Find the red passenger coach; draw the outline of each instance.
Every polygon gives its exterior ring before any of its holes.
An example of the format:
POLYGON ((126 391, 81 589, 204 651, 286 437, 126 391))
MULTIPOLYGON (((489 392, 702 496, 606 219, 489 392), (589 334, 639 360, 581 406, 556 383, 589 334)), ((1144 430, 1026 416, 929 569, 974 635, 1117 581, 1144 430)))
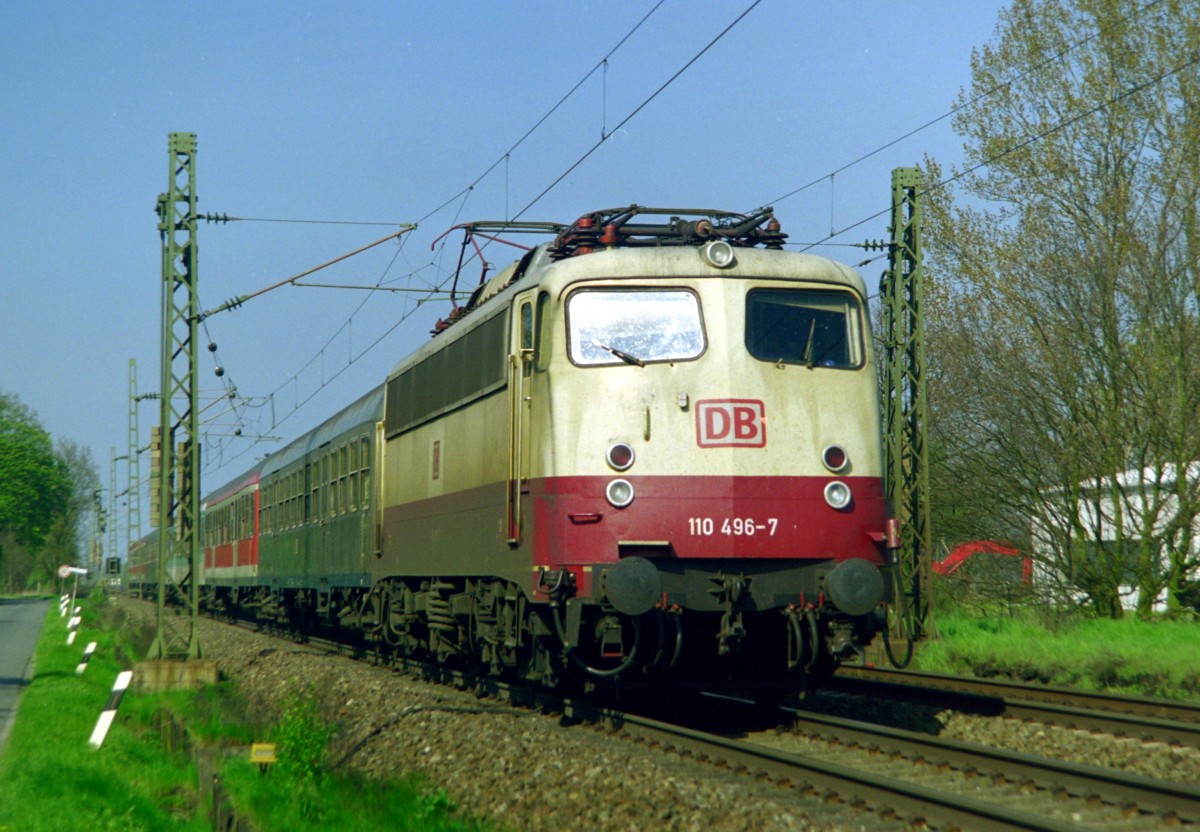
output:
POLYGON ((256 467, 212 494, 206 501, 203 508, 204 584, 222 586, 250 585, 257 582, 259 557, 259 489, 260 469, 256 467))

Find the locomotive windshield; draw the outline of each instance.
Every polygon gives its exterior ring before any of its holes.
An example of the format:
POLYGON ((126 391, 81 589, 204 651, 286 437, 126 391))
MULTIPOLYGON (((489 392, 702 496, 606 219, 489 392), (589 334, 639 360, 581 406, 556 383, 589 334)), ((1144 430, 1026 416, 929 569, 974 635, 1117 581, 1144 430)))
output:
POLYGON ((799 364, 809 367, 853 368, 862 363, 858 318, 858 304, 853 296, 842 291, 755 289, 747 294, 745 339, 748 351, 756 358, 774 363, 799 364))
POLYGON ((706 345, 698 297, 689 290, 629 290, 583 289, 572 293, 567 302, 568 339, 571 358, 577 364, 587 366, 627 363, 640 366, 653 361, 672 361, 693 359, 703 353, 706 345))

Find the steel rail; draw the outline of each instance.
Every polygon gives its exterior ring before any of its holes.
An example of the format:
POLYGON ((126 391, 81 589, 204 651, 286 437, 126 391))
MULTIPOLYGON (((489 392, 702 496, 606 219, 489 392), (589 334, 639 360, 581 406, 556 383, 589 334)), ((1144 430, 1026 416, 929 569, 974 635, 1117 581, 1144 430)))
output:
POLYGON ((1200 748, 1200 703, 1128 696, 1002 681, 917 672, 843 667, 824 689, 867 696, 881 696, 949 707, 991 715, 1006 715, 1014 718, 1058 725, 1069 728, 1084 728, 1114 735, 1200 748))
POLYGON ((856 744, 866 747, 890 749, 910 757, 936 761, 975 775, 1025 780, 1048 792, 1064 791, 1071 796, 1087 800, 1099 800, 1114 805, 1126 801, 1170 821, 1200 822, 1200 787, 1160 780, 1112 769, 1069 762, 933 736, 926 734, 803 711, 795 711, 796 722, 794 728, 807 736, 814 736, 843 745, 856 744))
POLYGON ((638 741, 756 775, 771 778, 779 784, 826 794, 885 818, 898 817, 914 828, 946 827, 985 832, 1020 830, 1040 830, 1044 832, 1078 832, 1080 826, 989 801, 970 798, 899 779, 794 753, 773 749, 628 714, 610 715, 616 732, 638 741))

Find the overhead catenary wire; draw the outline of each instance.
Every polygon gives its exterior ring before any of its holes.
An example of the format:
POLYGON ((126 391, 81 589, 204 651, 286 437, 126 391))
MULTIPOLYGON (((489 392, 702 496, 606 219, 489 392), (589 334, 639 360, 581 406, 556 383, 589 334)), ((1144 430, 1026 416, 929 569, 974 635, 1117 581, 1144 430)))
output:
MULTIPOLYGON (((935 192, 1037 142, 1045 139, 1109 107, 1160 83, 1168 77, 1200 64, 1200 51, 1192 53, 1183 61, 1144 82, 1129 87, 1086 110, 1059 121, 1042 130, 1026 134, 1019 140, 982 160, 927 187, 917 191, 917 196, 926 195, 935 192)), ((890 206, 861 219, 841 230, 840 234, 890 213, 890 206)), ((806 245, 805 249, 824 244, 824 240, 806 245)))
POLYGON ((628 123, 681 76, 760 4, 763 0, 754 0, 750 5, 677 71, 623 118, 615 127, 598 141, 545 188, 519 212, 513 218, 514 220, 520 218, 588 158, 613 135, 628 123))
POLYGON ((763 205, 776 205, 809 189, 827 180, 831 181, 831 232, 828 239, 878 217, 888 211, 882 211, 844 228, 836 233, 832 226, 833 201, 832 182, 837 175, 853 168, 906 140, 1009 87, 1033 73, 1061 60, 1076 49, 1125 24, 1163 2, 1163 0, 1151 0, 1114 23, 1065 46, 1039 63, 1010 78, 983 91, 967 102, 960 104, 864 154, 772 200, 766 201, 763 205))
POLYGON ((368 244, 292 276, 279 281, 249 294, 239 296, 213 309, 201 313, 198 319, 203 320, 220 312, 239 307, 248 301, 286 285, 293 284, 302 278, 352 257, 390 240, 395 239, 417 228, 417 224, 405 224, 399 230, 368 244))
POLYGON ((514 151, 518 148, 539 128, 598 71, 607 71, 609 59, 636 33, 663 4, 666 0, 659 0, 599 61, 517 140, 471 183, 424 216, 418 221, 424 221, 479 185, 486 177, 502 164, 506 162, 514 151))
MULTIPOLYGON (((368 250, 390 240, 395 239, 415 229, 416 225, 401 225, 399 230, 380 239, 288 278, 246 295, 240 296, 198 316, 205 329, 206 334, 209 338, 210 349, 216 362, 215 345, 208 333, 207 318, 219 312, 237 308, 249 300, 286 285, 293 284, 302 278, 368 250)), ((237 399, 237 388, 230 381, 226 381, 226 394, 215 401, 228 397, 236 413, 237 399)), ((224 369, 217 360, 216 371, 218 376, 224 376, 224 369)), ((223 447, 217 447, 217 460, 223 459, 223 447)), ((353 319, 353 314, 350 320, 339 331, 347 327, 353 319)), ((215 400, 204 409, 211 407, 215 400)), ((363 308, 361 303, 357 309, 363 308)))
MULTIPOLYGON (((500 165, 508 161, 514 152, 598 71, 606 71, 611 58, 646 22, 663 4, 665 0, 658 1, 596 64, 516 141, 470 184, 418 219, 417 224, 422 223, 457 200, 459 205, 455 221, 460 216, 468 198, 475 188, 480 183, 500 165)), ((627 116, 612 132, 614 132, 627 122, 676 79, 752 9, 762 1, 756 0, 751 6, 670 79, 657 90, 632 113, 627 116)), ((451 276, 447 276, 440 282, 431 287, 425 292, 426 296, 421 299, 383 334, 357 356, 352 357, 350 363, 358 359, 391 333, 424 303, 444 293, 444 288, 451 276)), ((337 335, 345 329, 362 308, 361 303, 351 315, 348 321, 340 327, 323 347, 310 360, 272 392, 268 398, 273 401, 277 393, 290 384, 295 384, 301 374, 323 357, 325 351, 337 335)), ((317 390, 303 400, 297 399, 292 410, 279 419, 272 418, 272 429, 310 400, 322 389, 339 376, 350 365, 348 364, 328 379, 323 379, 317 390)), ((246 296, 245 300, 289 282, 295 285, 294 281, 304 275, 300 275, 295 278, 281 282, 254 295, 246 296)), ((285 222, 266 218, 257 218, 252 221, 271 222, 285 222)), ((375 288, 382 288, 383 277, 375 288)), ((583 158, 571 168, 577 167, 583 158)), ((560 176, 555 185, 564 178, 560 176)), ((301 219, 293 222, 306 222, 301 219)), ((228 303, 236 305, 235 300, 228 303)), ((522 210, 528 210, 531 204, 522 210)), ((241 218, 250 222, 250 218, 241 218)))

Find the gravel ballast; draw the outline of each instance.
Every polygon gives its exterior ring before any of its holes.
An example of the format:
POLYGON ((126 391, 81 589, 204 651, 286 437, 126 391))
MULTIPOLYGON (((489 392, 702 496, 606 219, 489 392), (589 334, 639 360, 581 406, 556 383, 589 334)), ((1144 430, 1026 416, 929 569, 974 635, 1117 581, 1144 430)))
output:
MULTIPOLYGON (((381 780, 418 771, 432 789, 443 789, 463 813, 512 830, 705 830, 737 832, 744 830, 873 830, 899 827, 866 813, 665 753, 653 751, 585 726, 563 726, 557 717, 517 708, 407 676, 314 646, 298 644, 206 619, 199 624, 205 657, 216 661, 223 676, 234 678, 246 699, 268 709, 279 706, 291 692, 312 691, 324 716, 337 728, 327 759, 381 780)), ((1160 762, 1145 768, 1145 745, 1109 738, 1102 754, 1089 734, 1077 752, 1069 749, 1081 732, 1066 732, 1004 720, 980 720, 943 715, 945 736, 1055 756, 1059 750, 1159 777, 1195 782, 1200 776, 1200 755, 1168 748, 1159 749, 1160 762)), ((153 619, 154 608, 149 604, 120 600, 131 616, 153 619)))

